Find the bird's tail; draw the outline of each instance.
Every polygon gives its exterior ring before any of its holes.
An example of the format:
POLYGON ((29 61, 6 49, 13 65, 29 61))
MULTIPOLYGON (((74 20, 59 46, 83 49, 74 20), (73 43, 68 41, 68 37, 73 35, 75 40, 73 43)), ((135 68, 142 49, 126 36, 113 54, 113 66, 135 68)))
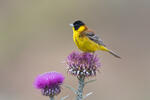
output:
POLYGON ((117 58, 121 58, 121 57, 111 50, 104 46, 100 46, 100 50, 108 52, 117 58))
POLYGON ((108 52, 117 58, 122 58, 114 52, 110 50, 108 52))

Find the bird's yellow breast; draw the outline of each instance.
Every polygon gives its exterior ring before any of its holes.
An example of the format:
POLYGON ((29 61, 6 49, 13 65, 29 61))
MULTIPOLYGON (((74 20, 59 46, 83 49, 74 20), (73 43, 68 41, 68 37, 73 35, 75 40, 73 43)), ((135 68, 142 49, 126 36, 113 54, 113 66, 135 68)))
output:
POLYGON ((96 52, 94 51, 99 50, 100 47, 101 46, 96 43, 92 41, 87 37, 83 34, 81 33, 83 32, 77 31, 73 29, 73 39, 75 43, 79 49, 85 52, 96 52))

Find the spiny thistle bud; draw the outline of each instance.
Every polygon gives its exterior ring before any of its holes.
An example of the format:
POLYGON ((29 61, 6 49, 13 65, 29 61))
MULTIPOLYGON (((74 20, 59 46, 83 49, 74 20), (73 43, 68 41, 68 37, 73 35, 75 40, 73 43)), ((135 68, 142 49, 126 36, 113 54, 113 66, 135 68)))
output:
POLYGON ((47 96, 51 96, 49 97, 59 94, 61 91, 61 87, 60 86, 63 82, 64 81, 64 77, 61 73, 55 72, 48 72, 46 73, 40 74, 35 80, 34 84, 35 88, 40 89, 43 95, 47 96))
POLYGON ((90 53, 88 53, 72 52, 67 58, 66 62, 67 62, 69 74, 70 72, 72 75, 79 76, 89 77, 90 76, 94 76, 96 75, 96 71, 98 71, 98 67, 99 68, 101 64, 100 65, 99 58, 97 57, 98 56, 90 53))

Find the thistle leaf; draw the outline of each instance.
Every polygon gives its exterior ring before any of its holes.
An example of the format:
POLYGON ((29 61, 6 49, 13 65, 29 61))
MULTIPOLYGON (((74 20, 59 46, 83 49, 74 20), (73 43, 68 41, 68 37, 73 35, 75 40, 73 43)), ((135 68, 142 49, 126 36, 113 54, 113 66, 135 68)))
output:
POLYGON ((92 94, 94 93, 92 92, 87 93, 84 97, 83 95, 83 100, 85 99, 92 94))
POLYGON ((75 93, 76 94, 77 94, 77 90, 71 86, 69 85, 62 85, 65 87, 69 89, 75 93))
POLYGON ((64 100, 70 96, 68 95, 63 97, 59 100, 64 100))
POLYGON ((95 82, 96 80, 95 78, 94 80, 90 80, 84 83, 85 85, 89 83, 95 82))

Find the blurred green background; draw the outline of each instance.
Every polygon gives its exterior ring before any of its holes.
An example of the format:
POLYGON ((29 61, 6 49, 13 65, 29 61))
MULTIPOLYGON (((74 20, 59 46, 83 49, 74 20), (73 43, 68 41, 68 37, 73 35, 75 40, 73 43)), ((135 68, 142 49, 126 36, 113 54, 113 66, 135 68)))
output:
MULTIPOLYGON (((74 50, 78 50, 72 39, 72 28, 68 25, 77 19, 82 20, 99 35, 107 46, 119 54, 124 59, 117 59, 110 55, 104 52, 97 52, 97 53, 101 59, 102 67, 101 72, 96 76, 97 81, 86 86, 84 93, 94 91, 94 94, 90 96, 87 100, 150 100, 150 45, 149 47, 150 40, 150 0, 0 0, 0 100, 48 100, 48 98, 41 95, 40 91, 36 90, 32 85, 35 77, 39 74, 46 72, 55 70, 64 74, 66 78, 65 84, 69 84, 76 88, 77 86, 77 82, 76 78, 66 73, 66 65, 63 63, 68 55, 70 53, 74 50)), ((61 97, 69 94, 70 96, 69 100, 73 100, 74 96, 71 91, 63 87, 62 92, 56 99, 57 100, 61 97)))

